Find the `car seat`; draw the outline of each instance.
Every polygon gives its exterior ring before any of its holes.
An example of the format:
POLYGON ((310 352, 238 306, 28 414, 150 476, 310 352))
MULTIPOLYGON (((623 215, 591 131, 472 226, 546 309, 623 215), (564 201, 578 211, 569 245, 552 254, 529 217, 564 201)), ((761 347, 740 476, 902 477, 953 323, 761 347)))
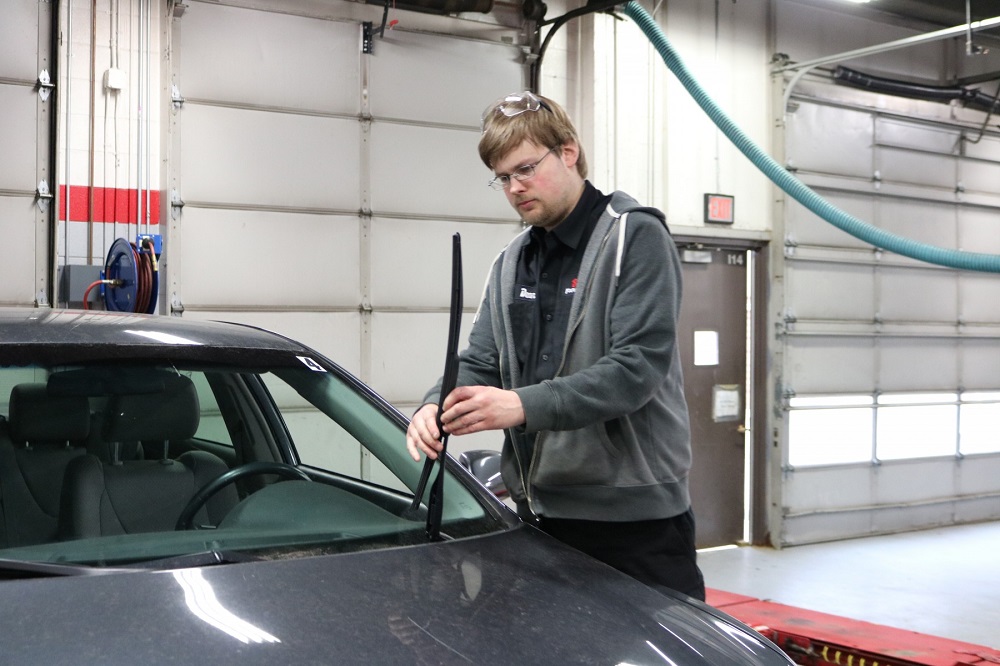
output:
POLYGON ((57 538, 58 518, 64 475, 70 462, 86 453, 84 446, 90 429, 89 400, 84 396, 50 396, 44 383, 26 383, 13 386, 9 402, 9 420, 0 430, 0 506, 2 510, 2 523, 0 527, 0 546, 13 547, 50 542, 57 538))
MULTIPOLYGON (((229 470, 225 462, 215 455, 202 451, 188 451, 173 459, 169 458, 170 442, 189 439, 197 432, 200 416, 198 397, 193 382, 183 375, 158 373, 156 381, 146 392, 110 395, 103 419, 102 451, 109 451, 108 458, 90 453, 73 461, 67 468, 60 515, 60 537, 68 539, 173 530, 179 515, 190 499, 202 486, 229 470), (162 442, 162 458, 152 459, 123 458, 122 451, 135 451, 135 443, 143 441, 162 442)), ((235 489, 229 486, 211 499, 195 517, 195 524, 217 524, 238 501, 235 489)))

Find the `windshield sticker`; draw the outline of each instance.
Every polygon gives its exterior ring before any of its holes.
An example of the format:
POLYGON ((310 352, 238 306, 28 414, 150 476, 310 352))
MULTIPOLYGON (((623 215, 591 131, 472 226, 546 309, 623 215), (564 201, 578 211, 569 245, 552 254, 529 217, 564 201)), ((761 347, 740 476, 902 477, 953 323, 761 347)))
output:
POLYGON ((296 356, 305 366, 311 370, 318 372, 327 372, 324 368, 311 358, 302 356, 296 356))

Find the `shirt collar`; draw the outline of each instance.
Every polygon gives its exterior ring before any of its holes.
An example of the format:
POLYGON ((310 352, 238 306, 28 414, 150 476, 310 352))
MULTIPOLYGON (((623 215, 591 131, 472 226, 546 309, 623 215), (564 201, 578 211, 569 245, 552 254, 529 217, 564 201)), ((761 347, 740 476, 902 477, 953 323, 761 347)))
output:
MULTIPOLYGON (((557 225, 552 232, 556 239, 574 250, 578 248, 590 221, 593 208, 600 203, 602 195, 589 181, 585 181, 585 186, 580 198, 573 210, 564 221, 557 225)), ((531 233, 535 241, 543 241, 548 232, 539 227, 532 227, 531 233)))

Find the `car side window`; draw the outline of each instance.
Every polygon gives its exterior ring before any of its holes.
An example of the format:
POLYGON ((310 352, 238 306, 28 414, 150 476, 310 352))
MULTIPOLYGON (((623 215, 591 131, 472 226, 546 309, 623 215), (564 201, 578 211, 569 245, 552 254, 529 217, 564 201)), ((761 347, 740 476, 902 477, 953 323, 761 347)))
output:
MULTIPOLYGON (((405 419, 388 414, 354 385, 307 357, 297 357, 303 367, 276 368, 272 373, 260 375, 281 415, 300 461, 303 465, 326 470, 410 496, 417 487, 425 464, 416 462, 410 457, 405 445, 405 419)), ((456 476, 445 475, 442 508, 444 522, 483 518, 485 514, 482 506, 456 476)))
MULTIPOLYGON (((284 381, 272 374, 263 374, 262 378, 284 421, 301 463, 330 471, 346 476, 375 483, 402 492, 408 491, 404 483, 375 457, 366 445, 339 423, 307 400, 284 381)), ((385 437, 398 436, 399 432, 386 433, 385 437)))

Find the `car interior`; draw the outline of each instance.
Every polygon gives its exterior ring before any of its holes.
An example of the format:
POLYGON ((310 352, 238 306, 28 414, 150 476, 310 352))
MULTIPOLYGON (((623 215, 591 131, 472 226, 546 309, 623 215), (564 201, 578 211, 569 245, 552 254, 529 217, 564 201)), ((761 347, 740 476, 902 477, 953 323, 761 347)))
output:
MULTIPOLYGON (((198 489, 230 469, 220 457, 206 451, 186 450, 171 458, 170 443, 188 440, 197 432, 200 416, 198 398, 191 380, 183 375, 161 373, 148 377, 141 393, 117 393, 107 397, 82 395, 77 389, 90 380, 76 371, 54 374, 48 383, 21 383, 11 389, 7 420, 0 423, 0 490, 3 500, 3 520, 0 532, 0 545, 11 547, 88 537, 174 529, 176 517, 198 489)), ((235 488, 229 486, 205 503, 200 519, 216 525, 238 501, 235 488)))
MULTIPOLYGON (((149 550, 165 557, 212 547, 207 539, 285 546, 323 541, 355 542, 392 535, 409 543, 421 540, 427 508, 411 506, 420 467, 406 456, 399 427, 341 380, 303 368, 274 368, 269 372, 246 372, 231 368, 177 368, 167 363, 98 364, 10 370, 0 367, 0 386, 11 386, 5 415, 0 401, 0 547, 7 555, 19 549, 33 557, 63 558, 68 546, 82 551, 103 540, 97 560, 112 561, 107 544, 145 541, 145 545, 120 548, 123 561, 131 561, 149 550), (313 483, 282 483, 289 478, 313 483), (358 460, 368 457, 364 471, 358 460)), ((445 516, 458 524, 487 516, 450 478, 450 498, 446 497, 445 516)))
POLYGON ((8 419, 0 421, 0 494, 2 498, 3 520, 0 524, 0 546, 9 547, 48 542, 57 538, 62 481, 70 462, 87 454, 87 444, 91 426, 89 403, 85 396, 49 397, 44 383, 26 383, 14 386, 10 394, 8 419))

